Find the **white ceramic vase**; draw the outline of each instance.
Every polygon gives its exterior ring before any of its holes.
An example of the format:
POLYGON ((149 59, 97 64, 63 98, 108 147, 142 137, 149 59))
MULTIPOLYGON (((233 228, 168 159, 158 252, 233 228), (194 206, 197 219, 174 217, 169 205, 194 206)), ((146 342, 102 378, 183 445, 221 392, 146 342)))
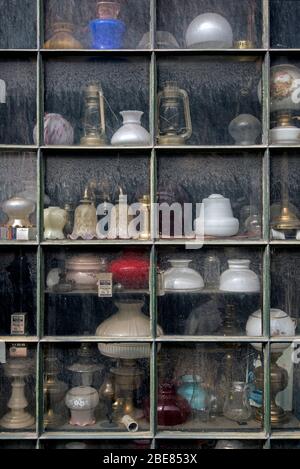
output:
POLYGON ((213 194, 205 199, 203 199, 201 208, 202 212, 200 216, 203 216, 204 226, 204 234, 210 236, 220 237, 224 237, 233 236, 237 234, 239 230, 239 219, 234 218, 231 205, 230 200, 218 194, 213 194))
POLYGON ((187 29, 185 39, 187 47, 198 49, 232 48, 233 44, 233 34, 231 26, 227 20, 221 15, 214 13, 206 13, 198 16, 193 20, 187 29))
POLYGON ((244 259, 233 259, 228 261, 229 269, 222 273, 220 279, 220 290, 226 292, 249 293, 258 293, 260 290, 260 281, 258 275, 254 272, 250 270, 250 260, 244 259))
MULTIPOLYGON (((292 337, 295 335, 296 327, 296 320, 291 318, 288 314, 283 311, 279 309, 272 308, 270 311, 270 333, 271 337, 292 337)), ((262 337, 262 311, 258 310, 250 315, 246 325, 246 332, 247 336, 258 337, 262 337)), ((285 343, 272 343, 272 353, 280 353, 289 346, 285 343)), ((254 343, 252 345, 256 350, 261 351, 261 345, 254 343)))
POLYGON ((140 111, 124 111, 119 113, 123 118, 123 124, 121 128, 114 134, 111 141, 112 145, 119 146, 146 146, 151 144, 151 138, 150 134, 146 129, 142 127, 141 122, 141 118, 144 113, 140 111))
MULTIPOLYGON (((96 336, 106 338, 110 337, 118 339, 119 338, 151 337, 150 324, 150 319, 141 312, 141 310, 143 303, 139 301, 120 301, 115 304, 118 308, 118 312, 102 323, 99 326, 96 331, 96 336)), ((149 358, 150 354, 150 343, 99 343, 98 348, 103 355, 113 358, 128 359, 132 359, 149 358)), ((159 325, 157 328, 157 336, 160 336, 163 332, 159 325)))
POLYGON ((67 212, 59 207, 50 207, 44 210, 44 239, 55 240, 61 240, 66 238, 63 232, 64 227, 67 222, 67 212))
POLYGON ((202 276, 198 272, 188 266, 193 261, 186 259, 170 259, 171 268, 165 271, 163 275, 164 283, 164 287, 165 291, 170 292, 175 292, 198 291, 204 289, 204 282, 202 276))
POLYGON ((97 391, 93 387, 87 386, 80 386, 70 389, 67 394, 65 398, 65 402, 66 406, 70 409, 71 415, 70 423, 71 425, 83 427, 95 424, 95 419, 94 412, 99 402, 99 396, 97 391))

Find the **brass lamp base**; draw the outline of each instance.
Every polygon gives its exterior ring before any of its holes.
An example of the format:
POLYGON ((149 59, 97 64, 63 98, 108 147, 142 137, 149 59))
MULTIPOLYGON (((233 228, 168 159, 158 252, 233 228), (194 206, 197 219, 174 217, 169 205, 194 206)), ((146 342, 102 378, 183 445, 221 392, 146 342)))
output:
POLYGON ((105 146, 107 143, 105 138, 103 138, 95 136, 84 136, 86 137, 82 137, 80 143, 83 146, 105 146))
POLYGON ((176 135, 170 134, 169 135, 159 136, 158 139, 158 144, 161 145, 185 145, 186 140, 184 137, 176 135))
POLYGON ((292 212, 288 206, 284 206, 283 208, 282 206, 281 214, 277 217, 272 220, 271 224, 272 228, 279 231, 290 230, 299 230, 300 228, 300 221, 296 215, 292 212))
POLYGON ((234 42, 234 48, 237 49, 253 49, 254 47, 254 45, 252 41, 250 40, 239 40, 234 42))
MULTIPOLYGON (((276 397, 278 393, 282 391, 287 387, 288 383, 288 375, 287 371, 283 368, 277 365, 277 361, 281 354, 275 353, 271 353, 270 380, 271 387, 270 392, 270 416, 271 424, 275 425, 283 422, 289 419, 286 413, 281 407, 276 404, 276 397)), ((264 390, 264 372, 263 367, 258 367, 255 372, 255 380, 257 385, 259 389, 264 390)), ((256 420, 260 422, 264 421, 264 408, 262 407, 256 410, 256 420)))

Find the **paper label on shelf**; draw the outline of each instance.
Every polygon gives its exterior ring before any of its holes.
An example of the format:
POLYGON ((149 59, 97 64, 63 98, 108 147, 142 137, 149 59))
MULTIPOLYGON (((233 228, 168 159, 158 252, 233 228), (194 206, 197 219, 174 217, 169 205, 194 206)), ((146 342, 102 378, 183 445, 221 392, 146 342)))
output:
POLYGON ((10 357, 15 358, 26 358, 28 350, 26 344, 12 344, 12 345, 9 350, 9 353, 10 357))
POLYGON ((6 345, 4 341, 0 341, 0 363, 4 364, 5 362, 6 364, 6 345))
POLYGON ((98 289, 98 297, 111 297, 113 296, 112 279, 112 273, 102 273, 98 275, 98 283, 97 281, 98 289))

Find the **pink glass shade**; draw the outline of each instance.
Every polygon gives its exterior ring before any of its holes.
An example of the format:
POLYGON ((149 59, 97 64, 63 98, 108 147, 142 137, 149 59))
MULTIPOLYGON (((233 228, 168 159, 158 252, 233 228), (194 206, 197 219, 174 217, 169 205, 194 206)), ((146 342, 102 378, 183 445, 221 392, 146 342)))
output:
POLYGON ((119 2, 113 1, 99 1, 97 5, 97 17, 100 19, 117 19, 120 11, 120 6, 119 2))

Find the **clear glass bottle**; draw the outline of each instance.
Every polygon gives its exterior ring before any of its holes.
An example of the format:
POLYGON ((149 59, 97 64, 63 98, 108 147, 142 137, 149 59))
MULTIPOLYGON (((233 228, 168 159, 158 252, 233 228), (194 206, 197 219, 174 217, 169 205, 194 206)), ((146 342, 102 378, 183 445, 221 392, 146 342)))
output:
POLYGON ((217 256, 209 256, 205 259, 204 264, 204 278, 205 288, 212 289, 218 289, 220 284, 220 261, 217 256))
POLYGON ((248 395, 248 387, 246 383, 238 381, 234 381, 224 403, 223 413, 225 417, 236 422, 240 424, 246 422, 251 418, 252 412, 249 402, 248 395))

